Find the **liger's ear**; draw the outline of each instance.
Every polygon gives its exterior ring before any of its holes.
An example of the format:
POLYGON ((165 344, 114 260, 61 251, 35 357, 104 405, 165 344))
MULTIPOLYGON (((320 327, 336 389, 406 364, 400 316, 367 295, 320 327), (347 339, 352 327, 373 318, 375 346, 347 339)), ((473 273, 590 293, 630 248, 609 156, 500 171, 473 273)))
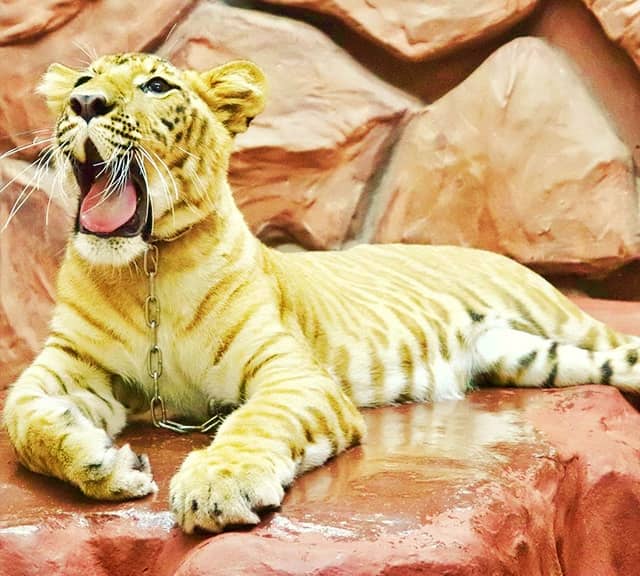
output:
POLYGON ((59 64, 55 63, 50 65, 47 71, 43 76, 41 82, 37 88, 37 92, 41 94, 45 97, 47 105, 52 112, 57 115, 61 112, 67 101, 76 81, 80 74, 78 71, 59 64))
POLYGON ((266 81, 263 73, 256 65, 248 61, 233 61, 198 75, 204 90, 202 96, 220 120, 232 134, 243 132, 247 129, 252 119, 263 110, 265 103, 266 81))

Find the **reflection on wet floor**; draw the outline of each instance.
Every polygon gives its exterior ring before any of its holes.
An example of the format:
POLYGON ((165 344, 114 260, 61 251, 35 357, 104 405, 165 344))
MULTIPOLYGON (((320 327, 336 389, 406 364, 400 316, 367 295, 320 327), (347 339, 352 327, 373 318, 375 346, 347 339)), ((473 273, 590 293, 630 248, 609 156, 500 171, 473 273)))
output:
MULTIPOLYGON (((497 470, 508 472, 511 462, 519 459, 518 454, 527 459, 533 450, 541 451, 533 428, 522 417, 523 392, 486 390, 473 393, 467 399, 430 404, 412 404, 364 411, 368 429, 365 442, 318 469, 299 478, 287 497, 282 513, 298 521, 298 530, 304 530, 304 522, 315 523, 306 516, 310 510, 331 521, 334 528, 349 533, 351 529, 340 524, 346 516, 365 526, 374 523, 379 530, 391 525, 408 527, 425 521, 446 508, 466 506, 497 470), (395 509, 404 509, 401 521, 393 519, 395 509), (407 501, 414 502, 408 509, 413 511, 406 517, 407 501), (340 504, 346 499, 350 510, 346 511, 340 504)), ((132 503, 101 503, 88 500, 72 487, 56 480, 33 474, 16 465, 5 437, 0 438, 0 454, 8 464, 0 473, 0 490, 7 496, 0 501, 0 527, 23 526, 58 516, 69 520, 91 516, 96 518, 117 517, 133 513, 159 527, 170 528, 166 500, 169 479, 189 450, 206 445, 209 439, 203 435, 178 436, 137 424, 128 430, 122 439, 131 443, 134 448, 149 454, 160 491, 158 495, 132 503)))
POLYGON ((361 538, 371 532, 410 530, 432 521, 442 513, 462 512, 471 508, 483 494, 494 499, 496 487, 490 481, 497 476, 512 477, 514 483, 530 481, 525 476, 531 473, 531 459, 547 456, 540 460, 540 465, 553 467, 553 448, 545 444, 522 415, 521 392, 516 403, 512 401, 512 390, 476 392, 465 400, 441 402, 433 405, 409 405, 365 411, 369 431, 364 444, 333 460, 323 469, 312 472, 300 479, 285 501, 284 510, 290 518, 300 515, 298 525, 314 526, 319 530, 327 526, 336 526, 361 538))
MULTIPOLYGON (((391 555, 402 565, 451 565, 491 559, 504 568, 500 573, 479 568, 477 573, 541 574, 560 574, 558 551, 580 568, 571 573, 593 573, 581 569, 595 558, 608 558, 609 548, 628 557, 625 566, 637 566, 636 509, 628 504, 637 501, 638 447, 640 416, 613 388, 592 386, 558 390, 528 390, 496 389, 475 391, 463 400, 426 405, 406 405, 365 411, 369 432, 365 442, 298 479, 288 493, 281 509, 267 514, 257 528, 208 540, 205 548, 216 558, 228 557, 225 545, 235 542, 249 565, 262 566, 265 548, 281 550, 296 560, 339 565, 357 550, 366 566, 391 555), (314 558, 298 556, 298 550, 316 550, 314 558), (601 525, 607 527, 598 540, 593 537, 601 525), (601 516, 594 516, 593 497, 601 516)), ((171 574, 174 566, 206 537, 181 535, 167 509, 168 482, 188 451, 205 446, 210 440, 203 435, 179 436, 140 425, 131 427, 123 437, 135 450, 148 452, 160 490, 156 496, 121 504, 89 501, 71 486, 28 472, 17 466, 5 435, 0 439, 0 494, 0 554, 4 542, 20 550, 31 550, 41 542, 84 542, 91 550, 96 540, 121 548, 126 539, 139 562, 139 550, 147 550, 147 566, 156 566, 156 556, 163 550, 159 565, 167 566, 160 576, 171 574)))

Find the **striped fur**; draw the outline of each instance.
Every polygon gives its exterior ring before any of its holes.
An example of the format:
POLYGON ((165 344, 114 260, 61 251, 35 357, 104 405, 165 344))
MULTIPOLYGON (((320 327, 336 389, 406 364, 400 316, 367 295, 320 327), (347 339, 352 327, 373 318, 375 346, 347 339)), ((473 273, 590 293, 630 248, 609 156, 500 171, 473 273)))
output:
MULTIPOLYGON (((105 160, 129 149, 145 149, 144 166, 154 217, 153 238, 161 254, 157 290, 162 309, 159 339, 165 357, 161 388, 171 413, 199 422, 219 407, 235 407, 208 448, 190 453, 170 484, 171 507, 186 532, 199 528, 217 533, 229 525, 256 523, 260 509, 280 505, 285 489, 299 473, 319 465, 362 439, 365 427, 356 407, 460 398, 477 380, 502 385, 545 387, 597 382, 636 392, 640 384, 639 339, 617 333, 583 313, 539 276, 503 256, 459 247, 361 246, 344 252, 283 254, 265 247, 252 236, 234 202, 225 177, 234 134, 243 130, 262 106, 264 88, 261 74, 249 63, 232 63, 203 74, 178 70, 153 55, 121 55, 102 58, 83 73, 55 65, 46 76, 42 88, 58 118, 57 137, 64 155, 80 160, 89 137, 105 160), (114 105, 110 113, 93 119, 88 127, 69 109, 70 94, 102 91, 114 105), (158 75, 174 87, 162 94, 146 94, 138 87, 158 75)), ((5 425, 21 462, 31 470, 70 481, 91 497, 106 499, 138 498, 156 490, 147 459, 112 443, 132 413, 146 410, 152 392, 145 361, 150 339, 142 310, 148 282, 141 270, 141 254, 147 244, 145 238, 102 238, 77 231, 71 239, 59 274, 57 302, 49 336, 41 353, 11 388, 4 410, 5 425)), ((66 166, 68 186, 78 189, 66 166)))

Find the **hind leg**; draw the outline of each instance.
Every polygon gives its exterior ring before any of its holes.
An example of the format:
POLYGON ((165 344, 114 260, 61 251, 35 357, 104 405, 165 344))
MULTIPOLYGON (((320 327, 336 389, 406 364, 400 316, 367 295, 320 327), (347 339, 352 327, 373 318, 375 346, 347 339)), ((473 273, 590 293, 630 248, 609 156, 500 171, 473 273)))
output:
POLYGON ((604 384, 635 392, 640 392, 640 345, 636 342, 608 350, 593 351, 510 328, 501 327, 488 329, 476 337, 473 350, 473 368, 475 374, 487 374, 501 384, 525 387, 561 387, 582 384, 604 384))

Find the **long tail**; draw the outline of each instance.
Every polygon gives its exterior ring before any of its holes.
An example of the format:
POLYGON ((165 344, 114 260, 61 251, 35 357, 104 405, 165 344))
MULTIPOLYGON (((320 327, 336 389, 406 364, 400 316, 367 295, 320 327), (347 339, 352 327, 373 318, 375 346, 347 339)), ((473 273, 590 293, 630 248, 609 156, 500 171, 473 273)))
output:
POLYGON ((588 349, 510 328, 491 328, 480 334, 474 342, 474 372, 490 374, 492 380, 497 380, 500 384, 527 387, 561 387, 582 384, 600 384, 611 385, 627 391, 640 392, 640 338, 620 335, 620 339, 627 343, 608 349, 588 349))

